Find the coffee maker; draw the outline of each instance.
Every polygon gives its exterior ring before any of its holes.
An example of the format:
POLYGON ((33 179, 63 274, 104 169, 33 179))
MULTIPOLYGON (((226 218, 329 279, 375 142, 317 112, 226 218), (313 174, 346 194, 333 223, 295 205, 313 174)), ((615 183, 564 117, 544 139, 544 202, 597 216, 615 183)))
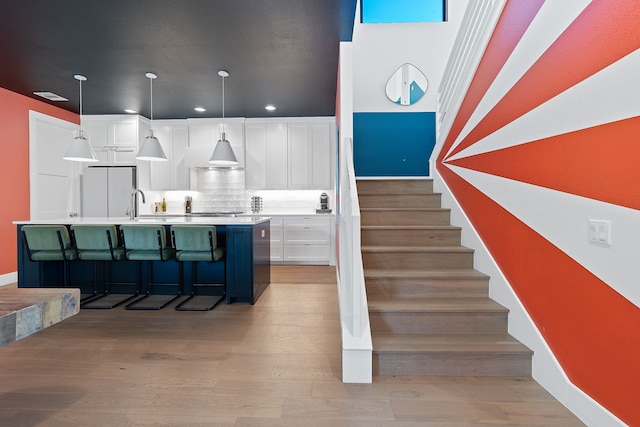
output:
POLYGON ((328 208, 329 202, 328 194, 323 192, 320 196, 320 202, 319 204, 320 208, 316 209, 316 213, 330 213, 331 211, 332 210, 328 208))
POLYGON ((328 209, 328 194, 323 192, 320 196, 320 208, 321 210, 325 210, 328 209))

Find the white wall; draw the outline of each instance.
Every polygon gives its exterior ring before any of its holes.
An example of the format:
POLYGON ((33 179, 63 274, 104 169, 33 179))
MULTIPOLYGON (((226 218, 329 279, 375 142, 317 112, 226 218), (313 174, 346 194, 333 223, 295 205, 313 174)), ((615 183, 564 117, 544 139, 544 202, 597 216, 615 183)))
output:
POLYGON ((353 78, 354 112, 432 112, 436 110, 436 93, 465 10, 468 0, 449 0, 449 21, 442 23, 369 24, 360 24, 359 2, 354 29, 352 46, 353 54, 353 78), (404 63, 411 63, 421 70, 430 82, 424 98, 413 106, 400 106, 391 102, 385 95, 385 86, 390 76, 404 63))

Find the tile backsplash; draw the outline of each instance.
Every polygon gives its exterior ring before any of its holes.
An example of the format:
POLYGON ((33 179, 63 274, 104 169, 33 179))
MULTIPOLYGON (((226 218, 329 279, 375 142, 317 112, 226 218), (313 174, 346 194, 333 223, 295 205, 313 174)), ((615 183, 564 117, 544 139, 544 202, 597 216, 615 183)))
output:
POLYGON ((332 208, 334 200, 333 192, 329 190, 262 190, 260 191, 252 191, 251 195, 261 196, 263 200, 262 207, 262 212, 272 212, 285 213, 289 211, 298 213, 303 212, 314 213, 315 209, 319 207, 320 194, 325 191, 329 196, 329 207, 332 208))
POLYGON ((231 211, 251 212, 251 196, 262 196, 263 204, 262 212, 270 213, 305 212, 313 213, 319 204, 319 199, 322 192, 329 194, 329 207, 333 209, 334 201, 334 194, 332 190, 245 190, 245 177, 244 170, 226 169, 197 169, 198 191, 149 191, 147 207, 142 207, 142 213, 153 212, 153 202, 160 201, 165 197, 167 204, 167 213, 184 213, 184 205, 185 196, 192 197, 192 212, 231 211))
POLYGON ((194 211, 248 211, 249 203, 245 190, 245 175, 243 170, 227 169, 197 169, 198 177, 198 187, 200 191, 200 195, 197 199, 197 206, 194 206, 194 211))

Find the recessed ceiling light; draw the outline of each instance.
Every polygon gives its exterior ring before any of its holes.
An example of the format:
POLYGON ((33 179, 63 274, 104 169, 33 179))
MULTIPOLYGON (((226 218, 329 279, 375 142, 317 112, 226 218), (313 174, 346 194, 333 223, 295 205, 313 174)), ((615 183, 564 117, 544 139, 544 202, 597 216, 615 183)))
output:
POLYGON ((36 95, 47 99, 51 101, 68 101, 68 99, 51 92, 45 92, 47 91, 43 92, 32 92, 36 95))
POLYGON ((273 105, 269 104, 265 106, 265 109, 269 111, 275 111, 276 109, 277 108, 273 105))
POLYGON ((205 112, 206 110, 205 108, 201 107, 195 107, 194 110, 198 112, 205 112))
POLYGON ((130 109, 125 109, 124 111, 127 113, 132 114, 136 114, 137 112, 136 110, 130 109))

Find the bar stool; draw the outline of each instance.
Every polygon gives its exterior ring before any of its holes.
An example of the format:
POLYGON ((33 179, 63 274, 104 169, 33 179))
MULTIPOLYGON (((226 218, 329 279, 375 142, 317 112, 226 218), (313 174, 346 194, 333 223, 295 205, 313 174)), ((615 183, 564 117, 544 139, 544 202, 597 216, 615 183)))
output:
MULTIPOLYGON (((77 256, 70 237, 67 227, 63 225, 23 225, 21 231, 24 245, 27 251, 29 260, 33 262, 63 261, 63 287, 69 287, 68 278, 68 261, 75 260, 77 256)), ((43 287, 42 278, 44 275, 41 271, 39 287, 43 287)), ((44 265, 40 264, 40 268, 42 269, 44 265)))
POLYGON ((224 259, 224 249, 217 246, 217 240, 216 229, 214 226, 174 225, 171 230, 173 245, 176 250, 176 259, 180 264, 180 275, 181 285, 184 290, 184 262, 191 262, 191 295, 185 300, 176 306, 176 310, 187 311, 205 311, 213 309, 218 302, 224 298, 225 292, 225 286, 224 279, 222 284, 212 283, 200 283, 197 279, 197 262, 218 262, 224 259), (222 295, 210 295, 197 297, 197 288, 206 287, 222 290, 222 295), (194 299, 205 299, 209 301, 206 305, 185 304, 194 299))
POLYGON ((170 286, 170 284, 155 284, 151 283, 153 276, 152 261, 166 261, 174 258, 175 251, 167 242, 165 229, 163 225, 140 224, 133 225, 129 224, 125 224, 120 226, 122 237, 123 246, 125 250, 125 256, 127 260, 136 261, 140 261, 138 268, 138 282, 141 283, 141 276, 142 262, 146 263, 147 267, 147 282, 144 287, 145 291, 143 296, 125 306, 126 309, 133 310, 159 310, 181 296, 181 289, 178 284, 178 291, 177 295, 154 295, 152 303, 145 305, 139 303, 149 297, 154 287, 165 286, 170 286))
MULTIPOLYGON (((118 233, 115 225, 96 225, 74 224, 70 228, 78 260, 94 262, 94 281, 95 297, 87 300, 83 306, 84 308, 105 309, 111 309, 139 295, 137 287, 133 295, 125 294, 125 296, 112 294, 112 285, 117 284, 109 281, 109 276, 108 262, 125 260, 125 250, 119 243, 118 233), (103 270, 102 280, 105 286, 102 292, 98 292, 98 269, 100 265, 103 270), (99 300, 103 300, 104 304, 95 304, 99 300), (111 295, 114 297, 105 298, 111 295)), ((130 285, 135 283, 127 283, 130 285)))

